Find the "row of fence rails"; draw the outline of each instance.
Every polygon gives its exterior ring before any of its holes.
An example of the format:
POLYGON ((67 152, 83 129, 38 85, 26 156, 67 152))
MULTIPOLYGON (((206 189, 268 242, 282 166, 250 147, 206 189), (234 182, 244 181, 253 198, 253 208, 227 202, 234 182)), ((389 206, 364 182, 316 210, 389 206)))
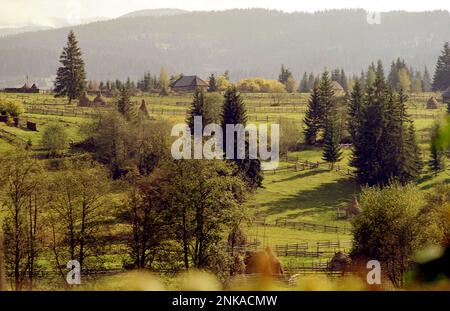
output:
POLYGON ((150 114, 169 115, 186 115, 187 111, 183 109, 170 109, 164 108, 148 107, 147 109, 150 114))
MULTIPOLYGON (((263 171, 266 174, 272 174, 274 175, 278 173, 295 171, 296 172, 315 169, 323 167, 331 171, 329 163, 323 162, 324 163, 318 162, 314 162, 307 161, 303 162, 298 162, 290 165, 274 168, 270 168, 263 171)), ((347 176, 354 177, 354 173, 348 168, 341 167, 340 165, 334 165, 332 172, 337 172, 343 176, 347 176)), ((293 162, 288 162, 291 163, 293 162)))
POLYGON ((9 143, 19 147, 26 147, 28 144, 25 140, 18 136, 14 134, 3 129, 0 129, 0 138, 1 138, 9 142, 9 143))
POLYGON ((291 221, 286 218, 277 218, 275 221, 275 225, 281 227, 287 227, 293 229, 308 231, 330 233, 336 233, 349 234, 351 233, 351 229, 347 227, 332 226, 323 224, 312 223, 300 221, 291 221))
POLYGON ((70 109, 64 108, 45 108, 33 106, 31 107, 26 107, 24 112, 31 114, 51 115, 64 116, 76 117, 93 118, 97 118, 102 112, 107 110, 87 110, 74 108, 70 109))

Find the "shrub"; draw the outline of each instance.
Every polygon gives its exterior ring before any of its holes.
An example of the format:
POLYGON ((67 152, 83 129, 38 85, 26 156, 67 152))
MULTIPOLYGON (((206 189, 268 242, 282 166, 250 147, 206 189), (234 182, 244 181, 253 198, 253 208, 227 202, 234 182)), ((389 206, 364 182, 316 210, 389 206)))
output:
POLYGON ((377 187, 363 189, 359 200, 362 212, 353 222, 353 229, 354 239, 352 253, 352 259, 363 260, 378 260, 381 264, 382 270, 396 287, 402 287, 405 274, 412 267, 414 253, 423 248, 430 241, 437 241, 431 231, 427 229, 424 214, 424 199, 422 194, 416 186, 412 185, 402 186, 396 182, 382 189, 377 187))
POLYGON ((45 148, 50 156, 55 156, 60 154, 66 150, 68 143, 68 136, 66 131, 62 125, 58 124, 51 124, 44 130, 41 143, 44 149, 45 148))
POLYGON ((21 103, 17 101, 13 101, 7 100, 9 101, 1 102, 0 105, 0 113, 8 115, 12 117, 19 117, 25 111, 22 103, 21 103))
POLYGON ((286 92, 284 85, 279 82, 275 80, 269 80, 262 78, 250 78, 242 79, 237 82, 237 89, 242 92, 254 92, 275 93, 282 93, 286 92))

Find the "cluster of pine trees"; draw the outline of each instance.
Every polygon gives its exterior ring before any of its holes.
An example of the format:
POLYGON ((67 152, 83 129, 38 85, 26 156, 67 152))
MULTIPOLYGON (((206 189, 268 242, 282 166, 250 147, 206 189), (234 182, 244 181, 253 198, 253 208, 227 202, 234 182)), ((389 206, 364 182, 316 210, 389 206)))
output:
MULTIPOLYGON (((353 155, 351 163, 355 168, 358 179, 361 184, 376 185, 385 185, 394 179, 404 183, 416 179, 419 175, 423 166, 420 149, 416 140, 414 125, 407 113, 406 105, 407 97, 401 88, 397 93, 385 77, 382 65, 379 61, 374 71, 374 79, 372 83, 361 85, 360 81, 355 82, 346 107, 347 116, 343 118, 340 112, 342 106, 334 95, 332 87, 332 81, 327 71, 323 74, 319 82, 314 85, 309 101, 304 121, 304 128, 305 144, 310 145, 323 144, 323 159, 331 164, 333 170, 333 164, 340 161, 342 154, 340 146, 343 130, 343 119, 347 118, 346 127, 353 143, 353 155)), ((374 70, 372 64, 368 71, 374 70)))
POLYGON ((356 169, 356 173, 360 184, 375 185, 385 185, 394 179, 404 183, 414 180, 419 176, 422 168, 421 152, 416 140, 414 125, 407 113, 405 105, 407 98, 402 89, 396 94, 385 78, 382 63, 378 62, 373 86, 363 89, 357 81, 354 86, 349 103, 348 128, 353 141, 353 155, 351 163, 356 169))
POLYGON ((419 71, 407 66, 406 62, 403 59, 397 58, 397 60, 392 62, 390 72, 388 76, 388 81, 393 89, 393 90, 398 92, 401 88, 403 91, 420 92, 431 92, 431 79, 427 67, 424 68, 424 72, 419 71))

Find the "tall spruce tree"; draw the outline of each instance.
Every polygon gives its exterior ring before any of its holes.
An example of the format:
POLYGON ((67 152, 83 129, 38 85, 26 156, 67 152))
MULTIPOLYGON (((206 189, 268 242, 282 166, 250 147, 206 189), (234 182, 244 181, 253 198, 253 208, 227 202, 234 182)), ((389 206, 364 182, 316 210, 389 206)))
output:
MULTIPOLYGON (((378 74, 376 74, 375 81, 366 89, 366 103, 361 118, 361 123, 357 131, 359 138, 354 143, 354 149, 351 163, 356 169, 356 173, 360 183, 363 184, 373 185, 385 182, 383 178, 383 156, 384 148, 382 141, 386 122, 385 118, 386 90, 385 79, 381 70, 378 70, 378 74)), ((374 73, 374 65, 370 65, 374 73)))
POLYGON ((299 90, 297 90, 301 93, 306 93, 310 92, 309 86, 308 83, 308 77, 306 72, 305 71, 302 77, 301 81, 299 85, 299 90))
POLYGON ((353 142, 358 139, 358 130, 360 126, 362 121, 363 103, 364 98, 363 97, 363 91, 359 81, 356 81, 354 85, 351 93, 349 102, 348 107, 348 120, 347 118, 348 126, 348 130, 353 142))
POLYGON ((202 121, 203 125, 202 132, 206 125, 210 123, 209 120, 205 120, 206 111, 204 93, 202 89, 201 88, 197 88, 193 96, 193 101, 190 109, 188 113, 188 116, 186 122, 188 125, 191 131, 191 133, 194 133, 194 117, 197 116, 201 116, 203 117, 202 121))
POLYGON ((334 164, 342 159, 342 153, 340 145, 340 135, 338 126, 337 121, 337 114, 335 109, 332 109, 327 119, 327 122, 324 133, 324 138, 323 155, 322 159, 329 163, 330 163, 330 170, 334 170, 334 164))
POLYGON ((321 112, 319 100, 319 91, 318 86, 314 86, 312 93, 309 100, 307 110, 303 121, 305 126, 304 130, 305 144, 312 145, 316 144, 317 138, 318 133, 321 127, 321 112))
POLYGON ((222 113, 222 126, 224 138, 223 146, 225 151, 227 150, 226 139, 227 135, 232 135, 234 143, 233 148, 234 157, 231 161, 235 162, 240 173, 251 187, 261 187, 263 178, 261 171, 261 164, 259 159, 249 159, 248 148, 248 142, 245 143, 245 147, 246 151, 244 159, 237 159, 237 154, 238 148, 237 141, 238 137, 236 132, 231 133, 227 133, 227 124, 234 124, 232 125, 240 124, 246 127, 247 115, 244 102, 237 90, 235 86, 234 86, 227 89, 224 95, 224 103, 222 113))
POLYGON ((80 48, 78 46, 78 42, 73 31, 70 31, 68 37, 67 46, 63 48, 63 52, 61 53, 60 60, 61 65, 58 69, 54 87, 55 96, 60 97, 67 96, 70 104, 72 100, 79 98, 84 93, 86 86, 86 81, 85 66, 80 48))
POLYGON ((428 162, 428 165, 431 170, 434 174, 436 177, 439 172, 443 170, 445 166, 445 162, 444 153, 439 143, 439 139, 440 127, 439 125, 435 125, 432 130, 431 140, 430 145, 430 158, 428 162))
POLYGON ((430 92, 432 89, 432 84, 429 72, 427 67, 425 66, 423 75, 422 80, 422 90, 425 92, 430 92))
POLYGON ((309 92, 308 90, 309 93, 313 88, 316 82, 316 79, 313 73, 311 72, 308 77, 308 88, 309 92))
POLYGON ((447 89, 450 85, 450 47, 449 42, 445 42, 444 46, 440 56, 438 58, 433 79, 432 87, 433 91, 443 91, 447 89))
POLYGON ((343 88, 346 93, 349 91, 348 82, 347 76, 346 75, 344 69, 341 69, 340 76, 340 80, 339 82, 340 84, 343 88))
POLYGON ((321 128, 325 129, 327 122, 328 117, 336 107, 336 99, 334 96, 333 86, 328 71, 325 71, 322 75, 319 83, 318 90, 318 95, 320 108, 321 128))
POLYGON ((284 85, 286 85, 287 82, 290 77, 292 77, 292 72, 287 68, 283 65, 282 64, 281 68, 278 81, 284 85))
POLYGON ((131 101, 130 93, 130 89, 126 84, 121 87, 119 97, 117 101, 117 110, 128 119, 132 118, 134 114, 134 113, 131 101))
POLYGON ((407 156, 402 175, 399 180, 405 183, 416 180, 419 178, 424 165, 422 159, 422 152, 417 140, 414 124, 411 120, 408 126, 408 130, 405 143, 406 144, 407 156))

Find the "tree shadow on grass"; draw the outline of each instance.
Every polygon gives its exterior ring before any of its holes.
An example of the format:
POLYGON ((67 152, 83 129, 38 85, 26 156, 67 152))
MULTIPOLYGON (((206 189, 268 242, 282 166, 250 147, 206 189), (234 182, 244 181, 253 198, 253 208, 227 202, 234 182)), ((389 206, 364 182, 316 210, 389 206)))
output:
MULTIPOLYGON (((358 192, 358 186, 353 178, 346 178, 342 177, 335 181, 323 183, 312 189, 302 190, 295 194, 280 200, 268 202, 261 205, 266 208, 264 214, 268 216, 289 212, 290 217, 294 218, 298 217, 330 212, 335 212, 338 206, 342 208, 346 206, 354 194, 358 192)), ((309 182, 306 180, 302 180, 301 175, 296 177, 298 177, 300 182, 309 182)))
POLYGON ((271 183, 276 183, 292 181, 300 178, 304 178, 314 176, 325 172, 329 172, 329 170, 323 169, 312 169, 314 170, 303 171, 299 171, 295 174, 286 178, 281 179, 272 181, 271 183))

